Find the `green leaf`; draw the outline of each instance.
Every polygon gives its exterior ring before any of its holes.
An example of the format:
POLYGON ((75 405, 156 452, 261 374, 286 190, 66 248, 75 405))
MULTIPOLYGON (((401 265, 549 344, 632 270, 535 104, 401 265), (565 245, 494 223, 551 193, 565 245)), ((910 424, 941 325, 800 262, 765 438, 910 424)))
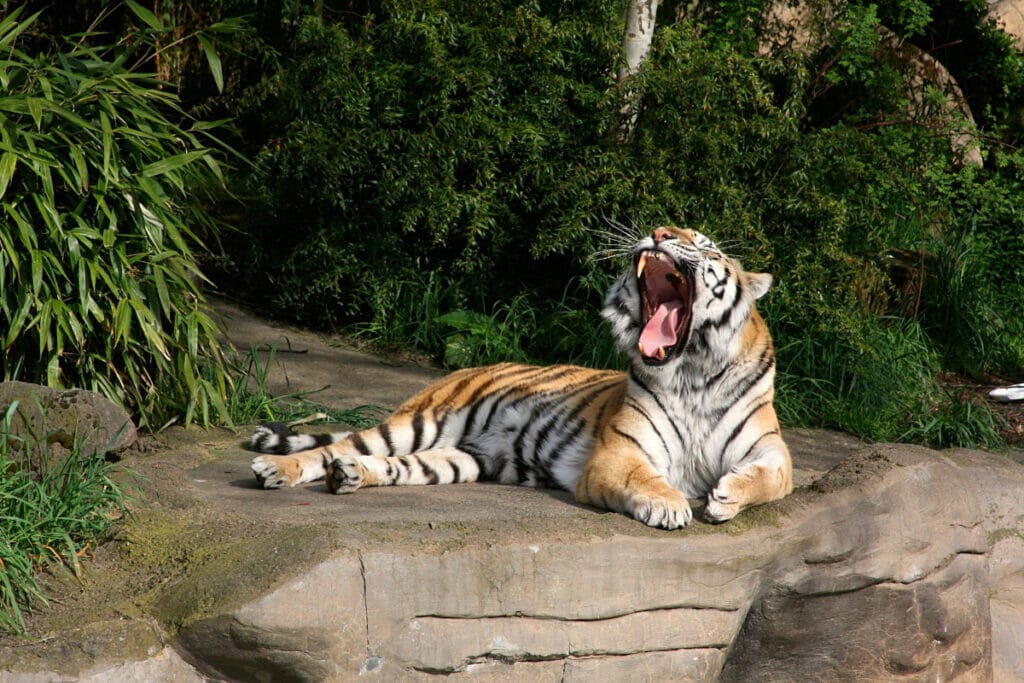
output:
POLYGON ((81 149, 78 145, 71 145, 69 150, 77 171, 79 183, 77 189, 83 192, 89 190, 89 177, 88 166, 84 155, 81 149))
POLYGON ((121 299, 117 304, 115 309, 113 337, 115 345, 123 340, 128 340, 131 336, 131 330, 132 310, 128 299, 121 299))
POLYGON ((211 74, 213 78, 218 91, 222 94, 224 85, 221 60, 212 42, 201 33, 197 33, 197 37, 203 48, 211 74))
POLYGON ((132 0, 125 0, 126 4, 133 13, 142 21, 154 30, 162 32, 166 30, 162 22, 153 12, 148 9, 143 7, 132 0))
POLYGON ((26 97, 25 102, 36 126, 36 130, 40 131, 42 127, 43 111, 43 104, 45 101, 35 97, 26 97))
POLYGON ((154 267, 153 272, 154 281, 156 286, 158 296, 163 314, 167 317, 171 317, 171 311, 170 298, 162 267, 154 267))
POLYGON ((47 365, 47 369, 46 373, 47 379, 47 385, 51 387, 60 388, 63 386, 60 380, 60 352, 54 353, 47 365))
POLYGON ((158 161, 148 164, 142 168, 142 175, 146 177, 152 177, 165 174, 182 167, 204 156, 208 152, 205 150, 194 150, 164 158, 158 161))
POLYGON ((9 348, 13 345, 20 335, 33 306, 33 299, 27 297, 11 319, 5 337, 5 346, 9 348))
POLYGON ((5 17, 3 22, 0 26, 0 50, 5 52, 10 48, 17 37, 34 23, 41 13, 41 10, 35 13, 23 20, 17 20, 22 8, 18 7, 9 15, 5 17))
POLYGON ((14 175, 18 160, 16 155, 10 152, 5 152, 0 158, 0 198, 3 198, 7 188, 14 175))
POLYGON ((99 115, 101 126, 101 135, 103 152, 102 157, 102 179, 117 181, 117 173, 116 168, 111 169, 111 160, 114 141, 114 137, 109 117, 106 112, 100 111, 99 115))

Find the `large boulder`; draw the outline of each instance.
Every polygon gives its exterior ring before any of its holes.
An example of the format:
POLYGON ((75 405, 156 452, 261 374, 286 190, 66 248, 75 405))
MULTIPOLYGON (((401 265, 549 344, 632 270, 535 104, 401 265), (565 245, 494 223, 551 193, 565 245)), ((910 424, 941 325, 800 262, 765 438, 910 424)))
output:
POLYGON ((142 475, 147 505, 132 516, 120 540, 98 550, 82 579, 47 584, 56 605, 29 620, 32 639, 0 638, 0 681, 65 678, 135 680, 433 680, 439 675, 507 680, 1024 680, 1024 499, 1024 466, 1008 457, 968 450, 938 452, 919 447, 863 444, 841 434, 793 429, 785 435, 795 455, 797 491, 782 501, 746 511, 723 526, 695 522, 680 532, 655 531, 624 516, 576 505, 568 493, 486 484, 371 489, 348 496, 329 496, 319 484, 271 492, 256 487, 236 434, 175 429, 160 434, 154 447, 130 451, 126 463, 142 475))
POLYGON ((1024 50, 1024 0, 987 0, 989 16, 1001 29, 1014 38, 1018 49, 1024 50))
MULTIPOLYGON (((988 565, 989 539, 982 522, 991 512, 982 492, 965 483, 966 466, 945 454, 907 446, 873 446, 854 453, 822 477, 802 471, 802 479, 815 481, 782 502, 747 512, 723 527, 696 525, 680 533, 653 533, 619 516, 586 510, 586 523, 538 524, 533 515, 540 492, 513 490, 524 514, 520 522, 495 499, 473 524, 441 514, 435 523, 407 527, 412 520, 432 518, 424 509, 397 511, 385 501, 406 493, 395 489, 363 492, 333 501, 339 515, 319 518, 325 541, 335 539, 325 558, 249 602, 189 622, 179 633, 179 643, 207 675, 244 679, 266 676, 301 680, 412 679, 471 674, 534 680, 583 680, 643 677, 655 680, 882 680, 905 675, 917 680, 991 679, 993 662, 988 565)), ((540 507, 558 519, 577 508, 558 495, 540 507)), ((452 505, 471 488, 443 487, 428 493, 452 505)), ((200 587, 185 582, 176 590, 193 595, 200 587)), ((196 476, 208 482, 213 467, 196 476)))
POLYGON ((0 415, 6 415, 13 403, 18 402, 9 424, 8 443, 16 447, 26 444, 33 469, 38 470, 57 457, 74 449, 85 455, 119 452, 131 446, 137 438, 136 428, 127 412, 120 406, 98 393, 80 389, 58 389, 17 381, 0 382, 0 415))

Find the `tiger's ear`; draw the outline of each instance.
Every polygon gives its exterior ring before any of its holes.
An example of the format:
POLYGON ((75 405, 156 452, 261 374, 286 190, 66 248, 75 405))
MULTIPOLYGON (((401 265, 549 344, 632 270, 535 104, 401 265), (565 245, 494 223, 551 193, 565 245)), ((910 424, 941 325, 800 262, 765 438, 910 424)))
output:
POLYGON ((755 299, 759 299, 766 294, 773 281, 772 275, 765 273, 747 273, 747 286, 753 295, 755 299))

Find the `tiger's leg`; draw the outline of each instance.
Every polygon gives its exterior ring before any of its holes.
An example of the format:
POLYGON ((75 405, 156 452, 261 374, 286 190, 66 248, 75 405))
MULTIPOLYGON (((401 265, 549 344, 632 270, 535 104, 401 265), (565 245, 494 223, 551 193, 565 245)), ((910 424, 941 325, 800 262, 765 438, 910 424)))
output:
POLYGON ((336 458, 326 466, 326 482, 329 490, 336 494, 350 493, 359 488, 370 486, 423 485, 460 483, 477 481, 481 475, 480 465, 472 455, 456 447, 441 447, 403 456, 377 456, 343 455, 336 458))
POLYGON ((267 489, 281 488, 314 481, 323 477, 326 470, 328 448, 320 448, 287 455, 261 455, 252 459, 251 468, 261 486, 267 489))
MULTIPOLYGON (((420 412, 395 413, 378 426, 347 435, 336 442, 289 454, 279 455, 271 454, 258 456, 253 459, 251 467, 260 485, 268 489, 285 487, 310 482, 324 477, 329 464, 339 457, 368 456, 372 454, 391 456, 405 455, 418 451, 426 445, 431 448, 452 445, 444 442, 450 438, 440 431, 437 421, 424 419, 420 412)), ((292 440, 283 442, 285 449, 292 440)))
POLYGON ((642 451, 622 436, 614 433, 602 437, 601 442, 589 458, 575 487, 575 497, 578 502, 624 513, 652 527, 671 529, 682 528, 692 520, 692 511, 684 494, 669 483, 665 477, 656 471, 642 451))
POLYGON ((717 523, 729 520, 745 508, 779 499, 791 492, 793 487, 791 458, 787 446, 777 434, 767 434, 760 439, 756 453, 739 462, 720 478, 715 487, 709 494, 703 516, 707 521, 717 523))

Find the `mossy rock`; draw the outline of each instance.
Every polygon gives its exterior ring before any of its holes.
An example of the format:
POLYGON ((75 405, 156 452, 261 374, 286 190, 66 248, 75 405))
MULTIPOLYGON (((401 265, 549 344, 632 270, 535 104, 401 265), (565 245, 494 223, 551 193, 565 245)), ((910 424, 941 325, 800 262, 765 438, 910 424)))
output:
POLYGON ((16 457, 18 450, 23 451, 34 472, 53 464, 69 452, 76 450, 84 456, 119 452, 131 446, 137 439, 137 430, 128 413, 121 407, 98 393, 80 389, 57 389, 18 381, 0 382, 0 409, 6 415, 12 403, 17 402, 17 406, 11 417, 7 435, 9 452, 16 457))

